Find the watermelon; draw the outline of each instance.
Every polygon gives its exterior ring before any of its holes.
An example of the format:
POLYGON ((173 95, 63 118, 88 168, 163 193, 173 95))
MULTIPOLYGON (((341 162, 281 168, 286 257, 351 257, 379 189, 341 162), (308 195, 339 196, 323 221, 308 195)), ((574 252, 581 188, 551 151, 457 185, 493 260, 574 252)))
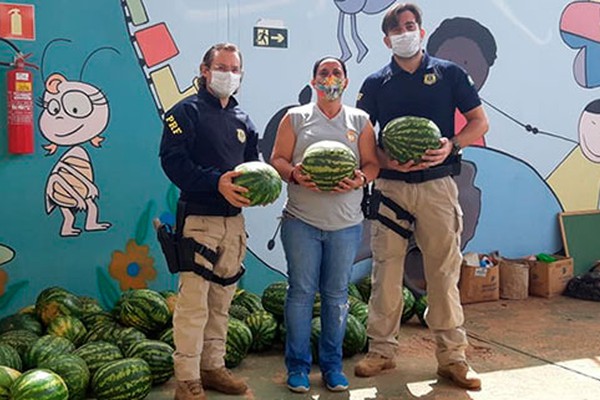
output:
POLYGON ((250 350, 258 352, 264 351, 271 348, 275 340, 277 332, 277 321, 271 313, 263 310, 258 310, 248 316, 245 320, 246 325, 248 326, 252 334, 252 342, 250 350))
POLYGON ((83 359, 86 363, 92 376, 97 369, 110 362, 123 359, 123 355, 120 349, 116 345, 106 342, 99 341, 95 342, 90 342, 83 345, 71 353, 83 359))
POLYGON ((390 158, 396 160, 400 163, 405 163, 412 159, 416 163, 420 162, 422 157, 428 149, 438 149, 441 145, 440 141, 441 135, 440 130, 434 122, 426 118, 411 116, 404 116, 392 120, 386 124, 382 132, 382 142, 384 150, 390 158))
POLYGON ((80 318, 83 312, 83 304, 77 295, 75 295, 60 287, 51 287, 43 290, 38 296, 36 300, 36 313, 45 326, 49 324, 51 320, 60 315, 72 315, 78 318, 80 318))
POLYGON ((168 344, 172 347, 175 348, 173 334, 173 329, 174 328, 170 327, 162 331, 158 336, 159 340, 168 344))
POLYGON ((319 346, 319 342, 321 333, 321 322, 320 317, 313 317, 311 321, 311 333, 310 337, 311 353, 313 363, 318 363, 319 346))
POLYGON ((367 324, 368 314, 368 308, 367 304, 360 300, 353 298, 355 297, 349 296, 349 314, 353 315, 366 329, 367 324))
POLYGON ((146 335, 145 335, 140 331, 131 327, 120 329, 114 331, 113 336, 115 340, 114 342, 124 354, 125 354, 131 345, 138 342, 146 339, 146 335))
POLYGON ((348 293, 349 297, 353 297, 363 301, 363 298, 359 290, 358 289, 357 285, 353 283, 349 283, 348 288, 348 293))
POLYGON ((53 319, 48 325, 46 333, 52 335, 64 337, 71 341, 76 346, 82 344, 87 333, 87 330, 82 322, 78 319, 69 315, 60 315, 53 319))
POLYGON ((22 313, 18 313, 2 318, 0 321, 0 334, 10 331, 15 330, 28 330, 40 336, 43 332, 43 328, 41 322, 37 318, 36 314, 22 313))
POLYGON ((303 174, 308 174, 319 190, 326 191, 332 191, 344 178, 352 178, 356 169, 358 168, 358 162, 355 153, 347 146, 340 142, 328 140, 324 140, 312 144, 305 149, 301 163, 301 169, 303 174))
POLYGON ((40 363, 39 368, 47 369, 52 371, 61 377, 67 386, 70 400, 77 399, 84 399, 86 394, 90 379, 90 372, 85 361, 79 356, 72 354, 62 354, 47 360, 40 363))
POLYGON ((39 336, 32 332, 28 330, 13 330, 4 333, 0 335, 0 343, 5 343, 13 347, 19 354, 22 360, 27 352, 39 338, 39 336))
POLYGON ((238 185, 248 189, 248 192, 241 194, 250 200, 250 206, 265 205, 272 203, 278 198, 281 192, 282 186, 281 178, 278 172, 269 164, 259 161, 253 161, 240 164, 234 170, 243 173, 239 176, 234 178, 233 182, 238 185))
POLYGON ((172 317, 175 310, 175 307, 177 302, 178 296, 177 292, 170 290, 167 290, 159 292, 160 294, 165 300, 167 304, 169 311, 171 317, 172 317))
POLYGON ((240 305, 244 307, 251 313, 260 310, 264 309, 261 302, 261 297, 254 293, 247 291, 243 289, 238 289, 236 292, 232 301, 232 305, 240 305))
POLYGON ((403 312, 401 318, 401 323, 404 323, 411 319, 415 314, 415 307, 414 309, 416 299, 413 293, 405 286, 403 288, 403 312))
POLYGON ((279 281, 272 283, 265 288, 262 295, 261 302, 265 310, 273 314, 277 319, 283 319, 284 311, 284 305, 287 292, 287 282, 283 281, 279 281))
POLYGON ((46 335, 39 338, 29 349, 23 358, 23 364, 28 368, 34 368, 47 359, 52 358, 58 355, 72 352, 75 348, 74 344, 66 338, 52 335, 46 335))
POLYGON ((228 312, 231 317, 244 321, 251 313, 247 308, 241 305, 235 304, 231 304, 228 312))
POLYGON ((359 292, 364 302, 368 304, 370 298, 372 282, 371 281, 371 277, 372 276, 368 275, 359 280, 356 285, 359 292))
POLYGON ((51 371, 43 369, 33 369, 24 373, 15 379, 11 388, 11 400, 31 400, 35 399, 46 400, 68 400, 69 395, 67 386, 63 379, 58 375, 51 371))
POLYGON ((154 290, 148 289, 138 289, 124 292, 115 306, 114 312, 118 319, 123 325, 133 327, 146 334, 163 330, 170 320, 171 316, 168 305, 164 297, 154 290))
POLYGON ((147 362, 139 358, 125 358, 125 359, 109 362, 98 369, 94 374, 92 378, 91 385, 97 400, 140 400, 145 398, 150 392, 152 385, 152 376, 150 368, 147 362))
POLYGON ((21 358, 17 350, 8 344, 4 343, 0 343, 0 365, 4 366, 9 367, 18 371, 22 371, 22 367, 23 367, 21 358))
POLYGON ((249 327, 242 321, 238 320, 235 318, 228 318, 228 326, 226 344, 225 364, 227 368, 233 368, 240 364, 247 354, 252 343, 252 333, 249 327))
POLYGON ((17 370, 13 369, 6 366, 0 365, 0 400, 6 400, 10 399, 10 388, 14 382, 22 373, 17 370))
POLYGON ((131 345, 125 353, 126 357, 133 358, 139 358, 145 360, 149 365, 152 376, 152 385, 159 385, 169 380, 174 373, 173 357, 172 357, 174 350, 171 346, 161 341, 145 339, 131 345))
POLYGON ((423 326, 427 327, 427 324, 425 320, 425 312, 427 308, 428 304, 428 300, 427 295, 423 295, 417 299, 416 300, 414 308, 415 308, 415 312, 420 322, 423 326))
POLYGON ((367 335, 365 326, 352 314, 348 314, 343 342, 343 356, 348 357, 360 352, 364 349, 367 341, 367 335))

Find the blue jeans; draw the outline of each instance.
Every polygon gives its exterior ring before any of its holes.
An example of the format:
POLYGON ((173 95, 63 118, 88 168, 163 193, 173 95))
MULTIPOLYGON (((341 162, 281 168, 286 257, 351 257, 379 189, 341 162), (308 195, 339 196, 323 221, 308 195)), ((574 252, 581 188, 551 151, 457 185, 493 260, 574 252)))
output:
POLYGON ((321 333, 319 343, 319 365, 322 373, 333 371, 342 372, 342 347, 348 312, 348 286, 351 274, 351 269, 361 240, 362 224, 334 231, 324 231, 314 227, 294 217, 284 216, 281 231, 281 238, 285 253, 288 267, 288 288, 284 312, 286 327, 285 362, 289 374, 301 372, 309 374, 312 360, 310 338, 313 303, 317 290, 321 296, 321 333))

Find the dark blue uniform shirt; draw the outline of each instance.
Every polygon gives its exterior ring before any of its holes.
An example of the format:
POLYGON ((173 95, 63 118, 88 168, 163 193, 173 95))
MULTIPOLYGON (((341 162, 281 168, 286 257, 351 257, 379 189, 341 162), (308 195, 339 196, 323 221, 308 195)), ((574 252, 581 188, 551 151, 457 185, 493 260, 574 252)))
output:
MULTIPOLYGON (((367 77, 362 86, 358 97, 357 106, 368 113, 373 124, 379 124, 378 142, 381 147, 381 133, 383 129, 390 120, 403 116, 417 116, 427 118, 435 122, 440 129, 443 136, 449 138, 454 137, 455 111, 457 107, 463 114, 482 104, 476 89, 468 74, 456 64, 448 61, 432 57, 425 53, 421 64, 417 70, 412 74, 400 68, 393 58, 389 64, 367 77)), ((455 160, 450 156, 444 163, 450 163, 455 160)))
POLYGON ((224 109, 221 105, 220 100, 211 94, 204 88, 200 88, 197 95, 190 96, 182 100, 166 113, 160 150, 161 165, 167 176, 181 191, 181 200, 198 205, 201 209, 208 210, 207 215, 230 215, 232 207, 218 191, 218 181, 221 175, 244 162, 258 160, 258 134, 254 125, 247 114, 239 106, 232 96, 224 109), (220 210, 229 210, 223 214, 220 210))

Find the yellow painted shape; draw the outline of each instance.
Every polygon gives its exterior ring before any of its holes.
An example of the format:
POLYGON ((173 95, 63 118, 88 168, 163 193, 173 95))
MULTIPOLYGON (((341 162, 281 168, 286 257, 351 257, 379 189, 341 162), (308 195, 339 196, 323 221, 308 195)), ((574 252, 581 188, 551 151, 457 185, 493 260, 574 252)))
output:
POLYGON ((188 87, 185 91, 181 92, 171 69, 169 65, 151 72, 150 77, 153 83, 158 100, 163 110, 167 111, 182 99, 196 93, 197 91, 194 85, 188 87))

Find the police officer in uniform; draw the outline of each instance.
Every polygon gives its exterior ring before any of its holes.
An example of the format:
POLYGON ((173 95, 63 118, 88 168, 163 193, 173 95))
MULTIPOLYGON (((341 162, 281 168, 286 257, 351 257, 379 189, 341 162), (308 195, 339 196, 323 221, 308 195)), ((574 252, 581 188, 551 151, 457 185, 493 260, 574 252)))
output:
MULTIPOLYGON (((460 237, 462 229, 462 211, 459 204, 457 187, 452 177, 460 172, 460 150, 481 138, 488 129, 488 122, 472 80, 463 70, 454 63, 432 57, 422 51, 422 42, 425 35, 419 8, 411 3, 396 3, 387 11, 382 23, 385 45, 393 51, 392 62, 366 78, 360 90, 357 106, 368 112, 373 123, 379 123, 380 132, 391 119, 403 116, 415 116, 427 118, 435 122, 442 132, 441 147, 435 150, 428 150, 421 163, 392 161, 379 149, 381 171, 374 185, 388 201, 379 205, 379 213, 389 220, 396 220, 396 207, 407 212, 414 220, 414 236, 423 256, 429 307, 424 317, 436 340, 436 356, 438 363, 438 375, 449 379, 462 388, 480 389, 480 380, 466 362, 465 351, 468 344, 463 324, 464 318, 457 287, 462 259, 460 251, 460 237), (454 116, 457 107, 468 121, 456 137, 454 134, 454 116)), ((398 346, 397 336, 403 308, 402 284, 408 240, 377 219, 372 225, 372 238, 371 245, 373 254, 372 291, 369 303, 368 334, 370 338, 369 352, 355 367, 356 376, 372 376, 396 366, 394 356, 398 346)), ((407 222, 398 221, 405 229, 407 222)))
POLYGON ((240 174, 232 169, 242 162, 258 160, 258 134, 254 125, 232 96, 238 89, 242 73, 242 62, 240 50, 233 44, 223 43, 212 46, 206 53, 201 63, 198 93, 182 100, 166 113, 160 151, 161 165, 168 178, 181 190, 176 228, 183 238, 191 238, 200 249, 186 260, 180 260, 179 295, 173 318, 173 332, 175 345, 174 364, 177 383, 175 400, 192 400, 207 399, 203 389, 211 389, 230 394, 241 394, 247 391, 246 383, 232 374, 224 365, 225 346, 228 322, 228 310, 236 287, 235 282, 241 275, 241 265, 246 249, 246 234, 241 208, 249 205, 249 200, 242 195, 247 189, 233 184, 233 179, 240 174))

